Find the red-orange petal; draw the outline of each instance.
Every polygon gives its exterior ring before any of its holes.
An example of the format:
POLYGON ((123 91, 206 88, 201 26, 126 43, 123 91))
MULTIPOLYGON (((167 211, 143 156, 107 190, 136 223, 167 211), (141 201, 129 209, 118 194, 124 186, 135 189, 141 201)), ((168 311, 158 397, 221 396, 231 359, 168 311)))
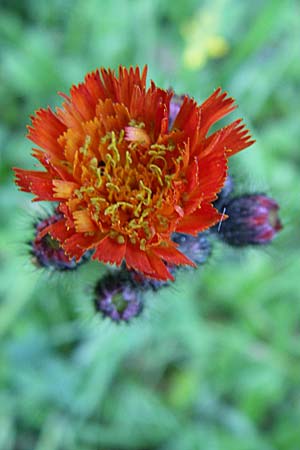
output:
POLYGON ((201 124, 200 137, 203 138, 205 137, 212 125, 231 112, 236 109, 236 105, 234 105, 234 99, 228 96, 227 92, 222 92, 222 88, 218 88, 205 102, 200 105, 201 113, 201 124))
POLYGON ((86 235, 82 233, 76 233, 72 232, 75 233, 69 238, 62 242, 62 246, 68 255, 74 257, 77 261, 81 259, 85 252, 95 247, 100 240, 99 236, 95 235, 89 236, 91 235, 86 235))
POLYGON ((37 196, 32 201, 51 201, 55 200, 53 194, 53 188, 52 179, 50 175, 46 172, 30 171, 17 168, 13 168, 16 176, 15 180, 16 184, 20 187, 20 191, 29 192, 37 196))
POLYGON ((140 250, 138 246, 135 246, 130 243, 128 243, 126 249, 125 259, 126 265, 128 269, 132 269, 145 274, 150 275, 154 273, 154 270, 149 262, 145 251, 140 250))
POLYGON ((69 199, 74 191, 80 187, 78 184, 73 182, 61 180, 53 180, 53 186, 54 196, 53 194, 54 199, 58 200, 59 199, 69 199))
POLYGON ((126 250, 126 243, 119 244, 119 243, 112 239, 108 236, 107 236, 98 243, 94 254, 92 259, 96 259, 102 262, 106 263, 115 264, 118 266, 120 265, 124 257, 126 250))
POLYGON ((51 155, 63 159, 63 148, 59 145, 57 141, 60 135, 66 131, 66 126, 54 112, 49 108, 47 109, 41 109, 37 111, 35 116, 32 116, 32 125, 28 127, 28 138, 36 144, 45 150, 51 155))
POLYGON ((224 216, 220 213, 209 203, 205 203, 203 202, 200 208, 195 211, 191 214, 184 217, 179 223, 176 228, 176 232, 188 233, 189 234, 196 235, 200 232, 216 224, 222 217, 224 220, 224 216))
POLYGON ((86 233, 97 232, 98 228, 92 220, 88 209, 80 209, 82 210, 77 210, 73 212, 74 225, 76 230, 76 232, 82 233, 86 233))
POLYGON ((169 280, 174 281, 174 278, 160 257, 159 257, 153 252, 148 250, 147 255, 148 259, 152 267, 153 271, 153 273, 149 274, 147 272, 147 275, 161 281, 167 281, 169 280))
POLYGON ((73 180, 72 174, 68 172, 66 164, 65 165, 66 161, 61 160, 54 157, 49 158, 49 155, 42 150, 33 148, 32 156, 37 159, 52 177, 53 178, 61 178, 62 180, 71 181, 73 180))
POLYGON ((182 253, 173 246, 164 246, 160 245, 162 246, 153 247, 152 249, 152 253, 166 261, 168 263, 172 265, 188 265, 194 267, 196 266, 195 263, 188 258, 182 253))
POLYGON ((199 180, 197 188, 200 190, 203 200, 210 201, 214 201, 217 195, 222 188, 225 182, 227 175, 227 157, 223 154, 215 155, 213 154, 199 161, 199 172, 202 176, 199 176, 199 180))
POLYGON ((253 144, 255 142, 252 138, 245 126, 242 122, 242 119, 238 119, 232 123, 222 129, 217 131, 207 138, 203 144, 202 143, 202 149, 198 148, 197 155, 201 158, 205 157, 207 154, 212 153, 225 152, 228 158, 229 157, 253 144), (204 144, 205 148, 203 148, 204 144))
MULTIPOLYGON (((177 115, 172 128, 174 129, 185 130, 186 124, 191 122, 195 116, 197 107, 197 104, 194 99, 191 98, 187 96, 185 96, 179 111, 177 115)), ((198 114, 197 117, 198 119, 198 114)))
POLYGON ((56 239, 57 240, 61 243, 72 236, 74 232, 74 231, 67 228, 65 219, 63 217, 62 219, 44 228, 39 232, 38 237, 40 239, 42 239, 46 234, 50 234, 52 238, 56 239))

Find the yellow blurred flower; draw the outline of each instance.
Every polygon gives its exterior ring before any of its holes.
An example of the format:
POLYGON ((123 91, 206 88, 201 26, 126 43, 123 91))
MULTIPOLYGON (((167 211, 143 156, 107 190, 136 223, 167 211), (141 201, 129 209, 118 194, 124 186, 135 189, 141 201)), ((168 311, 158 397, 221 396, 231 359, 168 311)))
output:
POLYGON ((183 64, 188 68, 194 70, 201 68, 205 65, 208 59, 213 58, 220 58, 226 55, 229 50, 229 45, 225 38, 219 34, 219 15, 218 11, 214 11, 200 10, 196 15, 196 17, 185 24, 182 29, 182 34, 185 41, 185 48, 183 52, 183 64))

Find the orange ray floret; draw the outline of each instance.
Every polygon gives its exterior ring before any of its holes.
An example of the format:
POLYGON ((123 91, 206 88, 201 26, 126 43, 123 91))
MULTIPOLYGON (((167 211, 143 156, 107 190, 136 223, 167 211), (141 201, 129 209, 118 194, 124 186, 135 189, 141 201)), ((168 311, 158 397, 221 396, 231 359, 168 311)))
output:
POLYGON ((209 135, 209 131, 215 123, 235 109, 234 100, 219 88, 203 103, 198 105, 195 100, 185 96, 176 118, 170 119, 171 92, 159 88, 152 82, 146 87, 146 69, 120 67, 118 76, 111 70, 101 69, 87 75, 83 83, 71 88, 69 96, 61 94, 64 99, 63 105, 54 112, 50 108, 37 111, 29 128, 28 137, 41 149, 34 149, 33 155, 43 167, 43 171, 15 169, 16 183, 22 191, 31 192, 36 196, 34 200, 58 202, 62 218, 57 224, 49 225, 46 231, 58 241, 70 257, 79 260, 87 250, 94 250, 93 258, 102 262, 119 265, 124 261, 128 268, 136 270, 146 276, 161 280, 173 279, 168 268, 178 265, 194 264, 177 249, 172 239, 172 233, 180 232, 194 235, 214 225, 221 219, 221 215, 212 205, 227 178, 227 163, 229 157, 253 143, 240 119, 209 135))

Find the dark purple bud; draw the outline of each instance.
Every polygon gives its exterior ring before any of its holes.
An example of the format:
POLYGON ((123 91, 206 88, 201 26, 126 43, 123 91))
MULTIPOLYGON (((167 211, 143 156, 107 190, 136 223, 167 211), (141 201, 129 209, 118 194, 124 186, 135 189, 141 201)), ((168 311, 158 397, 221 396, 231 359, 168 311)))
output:
POLYGON ((88 260, 90 255, 89 251, 78 263, 74 259, 69 259, 65 252, 61 247, 58 241, 54 239, 48 234, 41 238, 38 237, 39 233, 48 226, 58 221, 62 216, 56 213, 44 219, 41 219, 39 222, 35 223, 35 238, 30 242, 31 248, 30 252, 33 257, 33 261, 35 265, 58 271, 63 271, 74 270, 82 263, 88 260))
POLYGON ((109 317, 112 321, 119 322, 128 322, 133 318, 137 316, 142 312, 143 306, 141 290, 135 285, 131 279, 130 272, 121 269, 115 272, 107 274, 97 284, 94 291, 95 295, 94 299, 94 303, 96 311, 100 311, 104 317, 109 317))
POLYGON ((171 129, 177 116, 182 104, 184 96, 179 96, 175 94, 174 94, 172 98, 170 103, 169 114, 169 129, 171 129))
POLYGON ((206 262, 211 253, 211 245, 207 238, 207 233, 199 233, 196 237, 186 234, 174 233, 172 237, 173 241, 179 244, 178 249, 183 253, 197 265, 201 265, 206 262))
POLYGON ((270 243, 278 232, 282 229, 282 225, 278 215, 279 206, 275 200, 263 194, 249 194, 234 198, 226 205, 226 213, 229 217, 220 224, 218 228, 219 236, 230 245, 235 246, 261 245, 270 243))
POLYGON ((226 179, 225 183, 222 189, 218 195, 217 199, 214 203, 215 208, 216 208, 221 212, 223 212, 225 206, 229 201, 229 200, 234 188, 234 183, 232 177, 228 175, 226 179))
MULTIPOLYGON (((138 272, 131 270, 130 269, 129 274, 130 278, 133 284, 138 288, 143 291, 151 290, 156 291, 157 291, 161 288, 169 285, 169 281, 160 281, 153 278, 146 277, 142 274, 138 272)), ((169 268, 170 271, 174 276, 176 271, 171 268, 169 268)))

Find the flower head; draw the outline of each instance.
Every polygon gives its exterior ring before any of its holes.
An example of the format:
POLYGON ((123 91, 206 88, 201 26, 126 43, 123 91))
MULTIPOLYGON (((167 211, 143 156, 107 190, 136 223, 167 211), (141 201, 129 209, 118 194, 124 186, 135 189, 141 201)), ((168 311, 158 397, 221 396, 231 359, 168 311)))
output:
POLYGON ((118 265, 124 260, 128 269, 133 269, 146 276, 161 280, 173 279, 166 265, 194 265, 189 259, 178 250, 171 238, 174 231, 195 235, 219 221, 221 215, 212 205, 226 178, 228 157, 245 148, 253 143, 240 119, 209 135, 209 130, 215 123, 234 109, 234 100, 218 89, 200 106, 191 98, 185 96, 174 121, 169 126, 171 92, 158 88, 153 82, 146 88, 146 68, 140 73, 139 69, 121 67, 117 76, 112 70, 101 69, 87 75, 84 82, 71 88, 70 96, 62 95, 65 100, 61 108, 54 112, 50 109, 40 109, 32 119, 28 137, 41 148, 33 150, 33 155, 45 169, 38 171, 15 169, 17 183, 21 190, 33 193, 36 201, 60 202, 58 208, 62 215, 61 219, 47 228, 47 232, 59 242, 70 258, 80 259, 87 250, 94 249, 93 259, 118 265))
POLYGON ((229 217, 219 228, 219 234, 225 242, 233 246, 261 245, 270 243, 282 228, 282 225, 278 215, 279 206, 275 200, 263 194, 247 194, 242 196, 233 198, 226 207, 226 213, 229 217))

